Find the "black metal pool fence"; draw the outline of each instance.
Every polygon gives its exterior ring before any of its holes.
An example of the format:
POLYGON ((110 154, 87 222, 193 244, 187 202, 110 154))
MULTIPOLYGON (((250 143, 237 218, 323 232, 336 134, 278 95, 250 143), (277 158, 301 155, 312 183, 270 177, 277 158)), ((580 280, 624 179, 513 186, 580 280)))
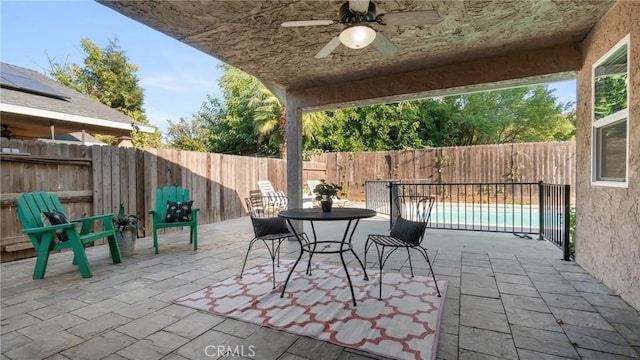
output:
POLYGON ((569 239, 570 185, 547 184, 542 182, 524 183, 432 183, 426 180, 377 180, 365 182, 366 207, 390 216, 390 227, 398 214, 393 198, 404 195, 433 196, 435 200, 428 226, 428 228, 512 233, 520 237, 530 238, 534 235, 551 242, 563 250, 564 261, 571 257, 569 239))

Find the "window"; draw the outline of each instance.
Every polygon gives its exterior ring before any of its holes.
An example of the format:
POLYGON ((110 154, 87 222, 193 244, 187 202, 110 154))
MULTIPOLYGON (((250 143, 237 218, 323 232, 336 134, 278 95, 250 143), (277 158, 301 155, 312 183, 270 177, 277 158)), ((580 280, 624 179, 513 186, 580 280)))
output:
POLYGON ((628 71, 629 35, 628 35, 593 66, 593 104, 592 141, 592 183, 596 185, 626 187, 628 183, 628 114, 629 84, 628 71))

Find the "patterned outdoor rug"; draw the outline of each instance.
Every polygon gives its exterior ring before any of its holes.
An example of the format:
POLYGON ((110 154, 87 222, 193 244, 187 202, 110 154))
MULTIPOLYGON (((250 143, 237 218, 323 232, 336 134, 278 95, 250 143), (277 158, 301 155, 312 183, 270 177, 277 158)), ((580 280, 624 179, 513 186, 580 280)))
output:
POLYGON ((362 270, 349 269, 357 301, 357 307, 353 307, 350 290, 342 267, 318 263, 313 265, 311 277, 305 274, 306 262, 301 261, 288 284, 284 299, 280 297, 280 290, 294 261, 281 259, 281 266, 276 269, 277 288, 273 291, 271 263, 261 265, 246 271, 242 279, 235 276, 177 300, 174 303, 273 328, 330 342, 341 346, 353 348, 395 359, 435 359, 440 325, 447 284, 443 279, 438 281, 442 297, 438 298, 432 278, 417 276, 412 278, 408 275, 384 271, 383 301, 377 300, 379 271, 371 271, 368 281, 363 280, 362 270))

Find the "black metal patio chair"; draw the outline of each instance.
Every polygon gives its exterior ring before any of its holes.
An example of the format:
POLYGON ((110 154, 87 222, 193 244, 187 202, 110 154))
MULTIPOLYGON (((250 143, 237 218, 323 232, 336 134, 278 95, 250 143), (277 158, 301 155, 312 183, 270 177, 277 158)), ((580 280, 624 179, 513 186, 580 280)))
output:
POLYGON ((379 299, 382 299, 382 271, 385 264, 389 258, 396 250, 404 248, 407 252, 412 277, 414 277, 410 250, 415 249, 424 257, 429 267, 430 272, 434 280, 435 286, 439 297, 441 296, 429 257, 426 249, 421 245, 435 199, 434 197, 430 196, 402 195, 395 198, 395 205, 398 212, 398 216, 394 222, 389 235, 371 234, 368 237, 365 244, 364 263, 366 269, 367 254, 371 246, 375 245, 377 252, 380 271, 380 286, 379 299), (389 252, 385 254, 386 248, 390 248, 389 252))
MULTIPOLYGON (((250 251, 256 242, 262 241, 268 249, 272 261, 273 287, 275 289, 275 272, 276 260, 278 268, 280 263, 280 247, 282 242, 290 238, 295 238, 295 234, 290 229, 285 219, 278 217, 279 211, 283 210, 283 204, 287 204, 287 199, 271 194, 268 196, 263 196, 252 191, 249 197, 245 198, 245 202, 252 222, 254 233, 254 238, 250 241, 241 271, 240 278, 242 278, 248 257, 250 251)), ((307 239, 305 233, 301 233, 302 239, 307 239)))

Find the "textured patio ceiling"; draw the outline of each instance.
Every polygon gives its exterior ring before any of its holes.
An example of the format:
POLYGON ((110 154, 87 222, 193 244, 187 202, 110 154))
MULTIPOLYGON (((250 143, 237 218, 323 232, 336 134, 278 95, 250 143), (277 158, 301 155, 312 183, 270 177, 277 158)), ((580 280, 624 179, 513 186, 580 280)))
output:
POLYGON ((396 74, 498 56, 554 47, 563 44, 579 44, 615 1, 564 0, 560 1, 543 0, 507 1, 480 0, 460 1, 443 0, 437 1, 375 1, 378 14, 403 11, 437 10, 441 20, 433 26, 397 26, 373 24, 374 29, 382 32, 401 49, 393 58, 386 58, 371 46, 364 49, 354 50, 341 45, 326 58, 317 59, 313 56, 345 27, 341 25, 284 28, 279 25, 286 20, 338 19, 338 10, 344 1, 104 1, 102 4, 249 73, 271 86, 284 90, 302 89, 396 74))

